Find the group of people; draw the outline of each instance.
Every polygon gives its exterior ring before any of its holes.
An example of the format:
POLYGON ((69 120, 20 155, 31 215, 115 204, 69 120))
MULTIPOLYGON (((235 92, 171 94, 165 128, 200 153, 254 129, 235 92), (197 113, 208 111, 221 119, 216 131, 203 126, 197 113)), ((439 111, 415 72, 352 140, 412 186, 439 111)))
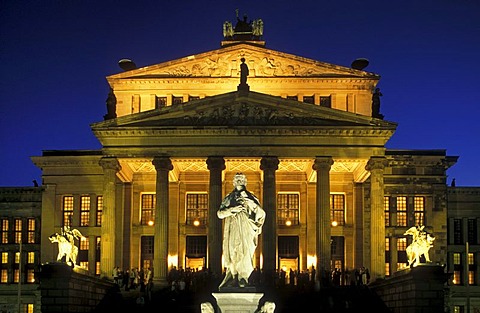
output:
POLYGON ((115 283, 122 289, 126 291, 139 289, 141 292, 145 292, 150 284, 153 282, 152 272, 151 272, 150 268, 142 269, 135 268, 122 270, 117 265, 112 272, 112 276, 115 283))

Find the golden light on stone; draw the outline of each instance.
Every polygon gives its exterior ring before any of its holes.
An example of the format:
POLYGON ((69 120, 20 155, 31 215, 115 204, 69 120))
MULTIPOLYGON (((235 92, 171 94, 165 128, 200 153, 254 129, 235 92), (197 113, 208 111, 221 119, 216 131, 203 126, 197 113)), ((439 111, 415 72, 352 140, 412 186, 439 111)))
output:
POLYGON ((146 223, 150 226, 153 226, 154 225, 154 221, 151 220, 146 223))
POLYGON ((292 221, 291 220, 287 220, 286 222, 286 226, 291 226, 292 225, 292 221))
POLYGON ((307 265, 310 266, 315 266, 317 262, 317 257, 314 255, 307 255, 307 265))
POLYGON ((334 221, 331 222, 331 225, 334 227, 338 226, 338 222, 334 220, 334 221))
POLYGON ((193 225, 197 227, 200 225, 200 221, 197 219, 196 218, 193 222, 193 225))
POLYGON ((168 263, 170 267, 174 267, 172 266, 178 267, 178 255, 170 255, 169 253, 168 258, 168 263))

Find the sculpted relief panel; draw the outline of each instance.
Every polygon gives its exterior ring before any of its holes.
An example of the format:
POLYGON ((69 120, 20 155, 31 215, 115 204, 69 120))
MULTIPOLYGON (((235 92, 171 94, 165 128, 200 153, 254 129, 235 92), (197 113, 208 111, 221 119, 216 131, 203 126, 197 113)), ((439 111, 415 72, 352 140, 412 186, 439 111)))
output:
POLYGON ((322 74, 322 70, 316 66, 300 62, 295 60, 277 56, 267 55, 242 49, 237 52, 228 54, 214 54, 199 60, 192 61, 182 65, 169 67, 162 70, 162 74, 178 76, 220 77, 222 76, 235 77, 239 75, 240 66, 242 57, 245 58, 250 71, 250 76, 268 77, 283 76, 306 76, 322 74))

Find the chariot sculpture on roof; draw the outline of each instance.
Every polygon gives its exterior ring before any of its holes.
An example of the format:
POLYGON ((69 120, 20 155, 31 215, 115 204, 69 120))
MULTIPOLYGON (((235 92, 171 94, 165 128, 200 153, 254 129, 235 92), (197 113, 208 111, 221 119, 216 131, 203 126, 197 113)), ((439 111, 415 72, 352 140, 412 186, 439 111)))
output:
POLYGON ((246 13, 241 20, 239 17, 239 11, 240 10, 236 9, 236 16, 237 22, 235 26, 229 21, 225 21, 223 25, 223 35, 226 40, 238 41, 247 40, 253 41, 260 40, 263 35, 263 20, 259 19, 248 22, 246 13))

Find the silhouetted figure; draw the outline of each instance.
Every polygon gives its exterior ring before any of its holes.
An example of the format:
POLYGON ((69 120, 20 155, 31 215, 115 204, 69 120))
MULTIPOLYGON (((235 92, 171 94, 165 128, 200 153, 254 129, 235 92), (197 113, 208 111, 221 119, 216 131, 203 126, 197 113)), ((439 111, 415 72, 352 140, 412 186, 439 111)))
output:
POLYGON ((456 182, 454 177, 451 182, 451 187, 455 187, 456 186, 456 182))
POLYGON ((117 117, 116 114, 116 98, 112 88, 111 87, 106 101, 107 109, 107 113, 108 114, 104 115, 104 120, 113 119, 117 117))
POLYGON ((241 58, 240 73, 240 82, 239 89, 244 89, 248 90, 247 77, 249 75, 249 71, 248 66, 245 62, 245 58, 241 58))
POLYGON ((374 93, 372 95, 372 117, 383 119, 384 115, 380 114, 380 97, 384 95, 380 92, 380 88, 376 88, 374 93))
POLYGON ((37 180, 33 179, 35 180, 32 181, 34 185, 34 187, 38 187, 39 186, 37 180))

